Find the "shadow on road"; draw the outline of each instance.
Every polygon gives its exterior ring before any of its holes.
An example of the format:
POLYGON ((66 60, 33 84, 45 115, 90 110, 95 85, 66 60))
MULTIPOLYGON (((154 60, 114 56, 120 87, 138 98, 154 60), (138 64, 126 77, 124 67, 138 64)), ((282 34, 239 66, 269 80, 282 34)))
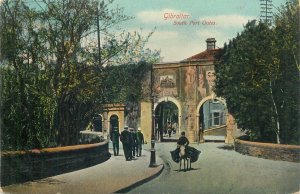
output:
POLYGON ((66 182, 62 181, 52 178, 44 178, 46 179, 35 180, 31 182, 26 182, 22 184, 27 185, 33 184, 32 183, 32 182, 37 183, 47 184, 52 185, 62 184, 66 182))
POLYGON ((217 147, 217 148, 227 150, 231 150, 229 151, 234 150, 234 145, 225 145, 221 146, 217 147))
POLYGON ((177 169, 178 170, 174 170, 172 171, 181 172, 186 172, 198 170, 201 170, 201 168, 192 168, 188 170, 182 170, 184 169, 179 170, 177 169))

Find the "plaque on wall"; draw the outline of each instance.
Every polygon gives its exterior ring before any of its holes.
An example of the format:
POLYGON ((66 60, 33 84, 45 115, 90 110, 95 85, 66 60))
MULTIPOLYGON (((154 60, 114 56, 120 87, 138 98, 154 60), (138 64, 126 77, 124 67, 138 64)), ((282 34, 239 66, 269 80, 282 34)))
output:
POLYGON ((174 88, 176 86, 175 79, 173 75, 167 75, 163 76, 160 76, 160 86, 163 88, 174 88))

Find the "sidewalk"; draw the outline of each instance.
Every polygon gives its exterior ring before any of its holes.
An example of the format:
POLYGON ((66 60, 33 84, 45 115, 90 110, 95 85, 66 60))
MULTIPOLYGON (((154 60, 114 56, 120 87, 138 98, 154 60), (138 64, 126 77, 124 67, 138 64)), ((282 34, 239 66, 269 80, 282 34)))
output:
MULTIPOLYGON (((76 171, 31 182, 6 186, 1 189, 6 193, 25 193, 62 194, 79 194, 83 193, 90 194, 104 194, 118 192, 124 192, 129 190, 134 187, 144 183, 159 175, 163 168, 164 167, 162 159, 156 155, 156 161, 157 167, 151 168, 148 167, 150 162, 150 151, 143 150, 141 157, 137 157, 135 160, 129 161, 125 161, 125 159, 122 148, 120 150, 120 156, 111 156, 111 158, 105 162, 91 167, 76 171)), ((114 153, 113 152, 110 148, 110 153, 114 153)))

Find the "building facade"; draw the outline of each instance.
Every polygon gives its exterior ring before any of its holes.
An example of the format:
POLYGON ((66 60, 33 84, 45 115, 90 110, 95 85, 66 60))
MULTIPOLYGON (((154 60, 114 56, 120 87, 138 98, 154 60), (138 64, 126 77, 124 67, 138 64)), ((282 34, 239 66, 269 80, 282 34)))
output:
POLYGON ((207 49, 200 53, 178 62, 172 63, 158 63, 153 65, 151 74, 146 85, 151 85, 150 92, 150 98, 141 102, 141 113, 140 126, 145 135, 146 139, 150 140, 152 135, 158 130, 164 130, 165 126, 161 124, 158 118, 159 114, 157 109, 164 103, 170 102, 177 107, 176 114, 176 118, 167 119, 167 124, 176 126, 177 136, 179 136, 180 132, 185 131, 190 142, 203 141, 203 135, 201 129, 224 124, 227 126, 226 143, 233 143, 233 131, 237 129, 233 116, 228 113, 225 100, 216 96, 214 92, 215 78, 216 80, 215 70, 215 66, 219 59, 221 49, 215 47, 216 40, 213 38, 206 39, 207 49), (173 119, 176 123, 171 123, 173 119))

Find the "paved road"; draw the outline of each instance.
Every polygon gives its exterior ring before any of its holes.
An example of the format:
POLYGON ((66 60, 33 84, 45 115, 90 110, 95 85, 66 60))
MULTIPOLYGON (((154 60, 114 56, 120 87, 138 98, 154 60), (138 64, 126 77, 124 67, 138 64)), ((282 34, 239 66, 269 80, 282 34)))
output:
MULTIPOLYGON (((132 185, 142 183, 150 178, 159 174, 163 168, 163 161, 159 158, 157 158, 157 167, 153 168, 149 168, 150 158, 150 152, 146 151, 143 151, 142 156, 130 161, 125 161, 125 158, 122 149, 120 151, 121 156, 113 156, 108 160, 103 163, 87 168, 43 179, 25 183, 15 184, 0 188, 0 193, 4 192, 6 194, 107 194, 119 191, 125 188, 131 188, 132 185)), ((110 152, 113 153, 113 152, 110 148, 110 152)))
POLYGON ((175 143, 156 143, 157 153, 166 163, 164 172, 157 178, 141 186, 130 191, 129 193, 143 193, 180 194, 185 193, 216 194, 220 193, 225 194, 229 193, 236 194, 274 194, 293 193, 299 191, 300 175, 300 164, 291 162, 276 161, 253 157, 239 154, 232 150, 220 149, 226 144, 220 143, 191 144, 192 146, 202 151, 199 160, 192 165, 193 170, 186 172, 178 172, 179 165, 171 160, 169 151, 175 149, 175 143))

